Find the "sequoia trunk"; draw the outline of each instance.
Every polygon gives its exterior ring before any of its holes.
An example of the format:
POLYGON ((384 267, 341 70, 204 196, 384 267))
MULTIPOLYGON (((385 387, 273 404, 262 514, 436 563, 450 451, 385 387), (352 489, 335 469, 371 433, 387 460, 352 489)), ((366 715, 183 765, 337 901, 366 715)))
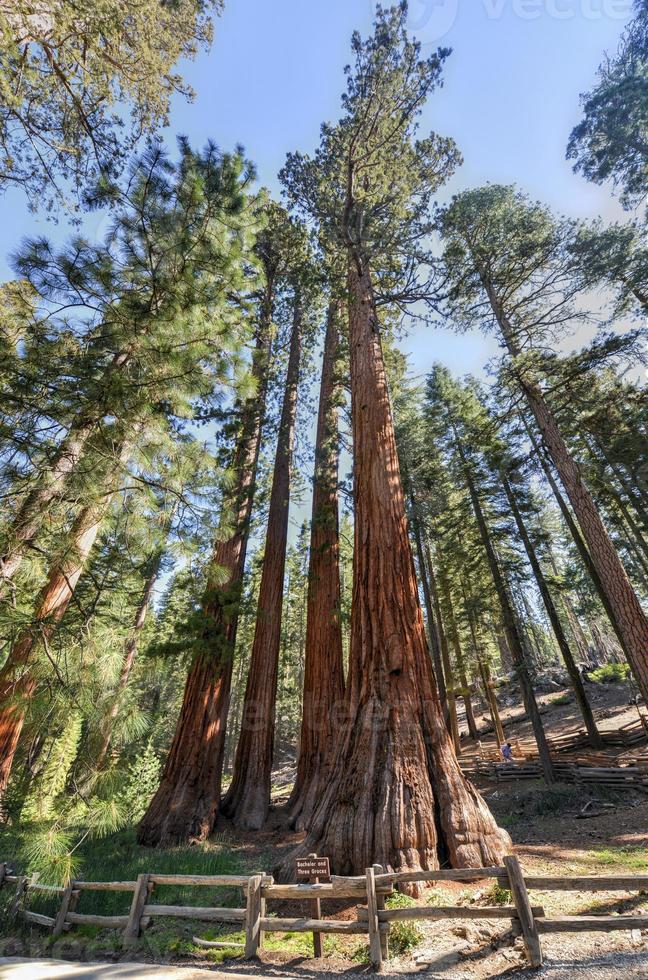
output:
POLYGON ((354 579, 349 670, 346 692, 346 717, 339 734, 337 763, 330 782, 314 812, 309 835, 297 852, 330 854, 333 869, 339 873, 358 872, 376 862, 393 869, 436 868, 443 862, 458 867, 498 864, 511 847, 507 833, 499 829, 480 795, 461 773, 443 717, 427 647, 410 542, 390 404, 370 273, 356 253, 349 256, 349 315, 354 456, 354 579))
POLYGON ((329 308, 324 348, 316 440, 308 582, 303 707, 296 780, 288 805, 289 820, 298 830, 307 827, 314 809, 329 779, 337 751, 337 717, 344 695, 343 653, 340 614, 338 479, 339 442, 337 401, 339 388, 338 361, 340 304, 334 301, 329 308))
POLYGON ((222 811, 241 829, 258 829, 264 824, 269 810, 274 739, 276 700, 290 495, 291 468, 295 428, 301 349, 302 315, 301 297, 297 292, 294 301, 294 316, 284 398, 278 436, 255 630, 244 702, 239 740, 235 757, 232 782, 223 802, 222 811))
POLYGON ((270 353, 270 332, 272 316, 272 288, 267 286, 252 368, 257 392, 242 405, 240 433, 233 460, 234 486, 231 497, 223 506, 221 525, 230 529, 226 537, 217 540, 214 546, 210 579, 202 604, 204 627, 201 643, 188 674, 179 718, 158 789, 138 827, 138 841, 148 846, 169 845, 204 839, 212 832, 219 809, 225 739, 230 696, 234 648, 238 624, 239 608, 265 411, 270 353))

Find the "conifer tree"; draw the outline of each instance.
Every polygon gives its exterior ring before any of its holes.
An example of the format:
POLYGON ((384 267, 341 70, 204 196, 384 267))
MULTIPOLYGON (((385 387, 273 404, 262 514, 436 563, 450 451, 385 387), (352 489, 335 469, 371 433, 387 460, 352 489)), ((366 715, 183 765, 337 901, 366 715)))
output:
POLYGON ((438 867, 442 854, 454 866, 496 864, 509 846, 507 835, 499 830, 481 797, 462 775, 444 721, 428 653, 410 543, 380 336, 379 299, 390 296, 404 304, 426 291, 425 267, 430 197, 458 159, 453 142, 434 136, 416 139, 417 116, 431 91, 439 84, 446 50, 422 59, 419 45, 405 34, 406 3, 387 10, 378 7, 374 34, 365 40, 353 35, 354 66, 347 70, 347 90, 343 98, 344 115, 336 126, 324 125, 314 159, 292 154, 282 176, 292 199, 317 220, 323 240, 332 250, 342 250, 347 272, 354 462, 354 582, 345 724, 340 733, 337 765, 311 820, 308 837, 299 851, 329 854, 336 871, 359 871, 375 861, 394 868, 438 867))
POLYGON ((0 58, 3 68, 0 84, 0 189, 18 185, 24 188, 31 207, 61 205, 69 195, 78 198, 101 175, 116 175, 143 134, 150 134, 167 119, 171 96, 179 92, 190 98, 193 93, 174 68, 179 59, 192 57, 211 40, 210 10, 219 14, 222 0, 179 0, 171 5, 157 0, 110 0, 81 8, 71 0, 63 0, 41 9, 26 0, 16 0, 0 9, 0 58))
POLYGON ((533 350, 546 338, 552 336, 576 316, 573 301, 579 289, 568 247, 572 229, 555 222, 545 208, 530 203, 512 188, 494 186, 460 194, 443 213, 440 222, 445 241, 444 259, 449 281, 449 306, 457 322, 465 326, 486 324, 499 335, 508 356, 511 374, 526 400, 565 488, 622 637, 635 678, 643 694, 648 700, 648 621, 577 463, 569 449, 540 380, 533 350))

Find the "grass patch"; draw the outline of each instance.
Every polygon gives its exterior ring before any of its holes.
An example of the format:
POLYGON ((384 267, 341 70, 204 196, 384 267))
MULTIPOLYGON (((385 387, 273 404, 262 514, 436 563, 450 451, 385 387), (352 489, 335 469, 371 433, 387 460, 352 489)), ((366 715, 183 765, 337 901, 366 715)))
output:
MULTIPOLYGON (((153 849, 143 848, 137 843, 134 828, 101 838, 85 841, 78 850, 79 869, 75 877, 88 881, 134 881, 139 873, 212 875, 246 873, 241 860, 226 842, 212 843, 207 847, 192 846, 153 849)), ((157 886, 155 893, 155 904, 236 907, 243 908, 245 904, 241 889, 193 887, 157 886)), ((126 892, 97 892, 85 891, 80 898, 78 912, 111 915, 128 914, 132 894, 126 892)), ((22 874, 30 872, 28 858, 22 851, 20 837, 4 833, 0 838, 0 860, 10 860, 22 874)), ((32 909, 50 914, 45 907, 41 908, 42 900, 34 896, 32 909)))
POLYGON ((571 693, 567 692, 563 694, 550 699, 549 704, 552 706, 558 706, 567 705, 572 703, 574 699, 571 693))
POLYGON ((583 860, 588 866, 607 868, 614 867, 631 871, 644 872, 648 871, 648 849, 639 847, 621 848, 608 847, 590 851, 585 854, 583 860))

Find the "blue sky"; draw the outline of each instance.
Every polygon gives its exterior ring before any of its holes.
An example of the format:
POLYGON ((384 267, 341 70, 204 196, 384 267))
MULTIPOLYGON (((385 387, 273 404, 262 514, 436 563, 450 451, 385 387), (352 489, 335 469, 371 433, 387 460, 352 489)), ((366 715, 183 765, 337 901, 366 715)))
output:
MULTIPOLYGON (((579 94, 591 86, 605 50, 613 52, 632 10, 629 0, 411 0, 410 20, 413 30, 430 49, 440 44, 453 47, 443 89, 434 95, 424 114, 423 127, 454 136, 466 160, 443 194, 489 181, 514 182, 560 211, 578 217, 618 217, 621 212, 610 193, 573 174, 564 154, 568 135, 580 116, 579 94)), ((276 174, 290 149, 310 150, 316 145, 320 122, 338 117, 343 65, 349 60, 349 38, 354 27, 367 34, 372 21, 373 0, 226 0, 225 12, 216 24, 214 47, 183 69, 198 96, 193 104, 175 99, 167 136, 172 143, 175 133, 186 133, 194 144, 212 137, 225 149, 241 142, 258 167, 261 182, 278 192, 276 174)), ((403 345, 411 352, 414 371, 423 373, 437 358, 459 373, 479 370, 488 358, 490 343, 480 336, 457 337, 450 332, 415 329, 403 345)), ((67 230, 28 214, 19 191, 3 198, 3 220, 0 232, 0 275, 11 275, 5 259, 24 234, 44 233, 60 239, 67 230)), ((93 215, 88 226, 89 234, 100 234, 101 220, 93 215)))

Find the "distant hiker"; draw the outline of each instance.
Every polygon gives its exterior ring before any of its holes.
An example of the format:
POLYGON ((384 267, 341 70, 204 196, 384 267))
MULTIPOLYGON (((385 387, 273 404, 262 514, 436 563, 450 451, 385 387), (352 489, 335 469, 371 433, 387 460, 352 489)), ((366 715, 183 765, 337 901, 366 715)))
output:
POLYGON ((512 747, 510 743, 506 741, 501 747, 501 753, 504 761, 508 763, 512 763, 513 761, 512 747))

